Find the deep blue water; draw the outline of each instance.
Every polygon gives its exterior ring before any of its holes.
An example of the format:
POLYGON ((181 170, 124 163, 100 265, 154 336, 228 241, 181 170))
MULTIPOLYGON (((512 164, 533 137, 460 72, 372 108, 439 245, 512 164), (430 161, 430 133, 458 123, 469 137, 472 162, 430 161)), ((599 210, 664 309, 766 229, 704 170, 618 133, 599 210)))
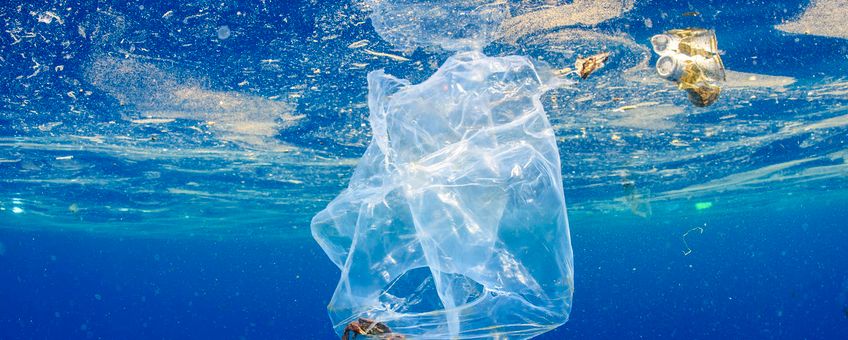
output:
MULTIPOLYGON (((400 62, 366 53, 350 44, 367 39, 368 50, 402 55, 373 31, 360 1, 190 1, 183 3, 55 0, 0 4, 0 274, 0 339, 336 339, 326 308, 340 274, 309 234, 309 220, 342 190, 369 141, 366 72, 381 69, 417 83, 427 78, 450 53, 417 49, 400 62)), ((559 68, 571 66, 577 54, 613 51, 609 64, 590 78, 542 98, 560 147, 574 253, 576 291, 569 322, 539 339, 848 339, 848 36, 838 30, 798 34, 775 29, 775 25, 799 19, 816 1, 637 1, 632 10, 595 25, 572 25, 529 34, 535 36, 567 29, 603 34, 599 41, 496 42, 484 50, 491 55, 526 54, 559 68), (743 80, 726 86, 715 106, 693 108, 679 90, 655 77, 648 39, 664 30, 692 26, 715 29, 725 65, 743 80)), ((514 5, 542 6, 542 1, 510 1, 514 5)), ((830 11, 848 13, 845 4, 830 11)))
MULTIPOLYGON (((808 198, 774 209, 741 215, 693 214, 684 218, 655 218, 648 221, 614 215, 619 221, 599 223, 597 219, 572 219, 576 267, 576 290, 571 321, 540 339, 635 339, 639 338, 690 339, 838 339, 848 332, 848 263, 844 259, 848 244, 843 201, 813 201, 808 198), (687 237, 692 253, 683 257, 682 232, 699 225, 705 232, 687 237)), ((339 274, 310 239, 264 239, 252 237, 215 240, 204 238, 120 238, 75 232, 2 230, 0 237, 7 250, 0 258, 0 274, 3 279, 0 294, 0 327, 3 339, 78 338, 120 339, 131 338, 305 339, 334 338, 325 308, 339 274)))

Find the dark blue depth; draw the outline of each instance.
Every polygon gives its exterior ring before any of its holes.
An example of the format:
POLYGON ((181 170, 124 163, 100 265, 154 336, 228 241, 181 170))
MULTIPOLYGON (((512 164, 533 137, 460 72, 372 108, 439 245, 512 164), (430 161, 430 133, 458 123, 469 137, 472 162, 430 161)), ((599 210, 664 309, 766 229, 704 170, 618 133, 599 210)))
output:
MULTIPOLYGON (((836 201, 813 202, 812 197, 801 197, 776 212, 724 216, 720 210, 678 218, 656 214, 649 220, 634 217, 610 216, 610 222, 598 224, 599 219, 572 219, 576 269, 576 289, 571 321, 539 339, 719 339, 836 339, 848 333, 848 262, 843 260, 848 247, 848 231, 843 227, 848 215, 836 201), (703 226, 704 234, 690 233, 686 239, 693 252, 686 257, 681 236, 687 229, 703 226)), ((97 236, 76 232, 25 232, 1 230, 0 237, 6 249, 0 260, 0 339, 334 339, 326 308, 339 273, 310 238, 280 239, 244 238, 221 240, 182 238, 171 239, 97 236)))

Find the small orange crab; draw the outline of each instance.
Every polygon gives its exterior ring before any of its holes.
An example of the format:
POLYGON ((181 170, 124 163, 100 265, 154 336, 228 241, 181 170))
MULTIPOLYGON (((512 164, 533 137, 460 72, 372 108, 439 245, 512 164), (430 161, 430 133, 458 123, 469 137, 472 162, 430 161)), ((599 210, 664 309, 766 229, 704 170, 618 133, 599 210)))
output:
POLYGON ((341 339, 342 340, 356 339, 359 335, 374 336, 378 339, 385 340, 405 340, 404 336, 399 334, 393 333, 389 327, 383 323, 364 318, 357 318, 359 320, 349 323, 345 329, 341 339), (353 333, 353 338, 348 337, 353 333))

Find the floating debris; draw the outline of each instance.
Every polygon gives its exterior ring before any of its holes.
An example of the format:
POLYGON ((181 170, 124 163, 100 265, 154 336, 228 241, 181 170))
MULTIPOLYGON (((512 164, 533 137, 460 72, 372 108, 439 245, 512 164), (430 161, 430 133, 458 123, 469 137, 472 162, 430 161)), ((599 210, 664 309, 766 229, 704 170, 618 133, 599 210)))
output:
POLYGON ((366 39, 364 39, 352 43, 347 46, 348 48, 353 49, 364 47, 368 45, 369 43, 370 42, 366 39))
POLYGON ((678 139, 674 139, 669 143, 673 146, 678 147, 686 147, 690 146, 690 144, 685 142, 678 139))
POLYGON ((387 53, 374 51, 369 49, 364 49, 363 51, 368 54, 369 54, 380 57, 385 57, 391 59, 395 61, 402 62, 409 61, 409 59, 401 56, 387 53))
MULTIPOLYGON (((611 110, 614 112, 622 112, 632 110, 643 107, 648 107, 655 106, 661 103, 655 102, 651 101, 653 102, 643 102, 631 105, 627 105, 611 110)), ((619 101, 621 100, 620 98, 619 101)))
POLYGON ((575 63, 575 68, 582 79, 587 79, 589 75, 600 69, 604 67, 606 62, 610 56, 610 52, 603 52, 590 56, 586 58, 578 58, 575 63))
POLYGON ((134 119, 130 121, 131 123, 136 124, 165 124, 170 123, 175 121, 175 119, 169 118, 145 118, 141 119, 134 119))
POLYGON ((693 250, 691 248, 688 244, 686 238, 691 232, 696 231, 700 234, 703 234, 705 228, 701 227, 695 227, 685 232, 681 237, 682 240, 686 248, 687 249, 683 250, 683 256, 687 256, 692 253, 693 250))
POLYGON ((699 211, 708 209, 712 207, 714 203, 710 202, 698 202, 696 203, 695 204, 695 209, 699 211))
POLYGON ((640 193, 636 186, 634 181, 627 179, 626 175, 623 176, 622 186, 624 194, 624 199, 633 214, 645 218, 652 216, 652 208, 649 200, 645 199, 647 196, 640 193))
POLYGON ((389 327, 383 323, 364 318, 358 318, 358 320, 350 323, 347 325, 341 338, 343 340, 355 339, 360 335, 370 336, 375 335, 379 336, 379 339, 394 340, 402 340, 406 338, 402 335, 394 333, 389 327), (354 334, 351 339, 350 334, 354 334))
POLYGON ((64 124, 61 122, 48 122, 50 123, 41 124, 37 126, 38 131, 46 132, 50 131, 54 128, 58 126, 64 124))
POLYGON ((47 11, 39 14, 38 13, 37 21, 41 23, 48 24, 50 24, 55 20, 58 24, 63 25, 64 21, 56 14, 52 12, 48 11, 47 11))
POLYGON ((659 75, 663 78, 677 83, 679 89, 687 91, 690 102, 699 107, 708 106, 716 102, 721 92, 721 87, 715 84, 719 81, 725 81, 725 73, 724 66, 719 54, 715 32, 711 30, 691 28, 671 30, 651 38, 653 49, 660 57, 656 64, 656 69, 659 75))
POLYGON ((700 86, 692 88, 687 89, 688 99, 695 105, 699 107, 704 107, 708 106, 717 101, 721 91, 720 87, 712 85, 707 86, 700 86))
POLYGON ((701 15, 699 12, 695 11, 688 11, 690 12, 686 12, 682 13, 682 16, 689 17, 696 17, 701 15))
POLYGON ((554 74, 557 76, 564 76, 574 71, 572 68, 569 68, 567 67, 565 68, 554 70, 554 74))

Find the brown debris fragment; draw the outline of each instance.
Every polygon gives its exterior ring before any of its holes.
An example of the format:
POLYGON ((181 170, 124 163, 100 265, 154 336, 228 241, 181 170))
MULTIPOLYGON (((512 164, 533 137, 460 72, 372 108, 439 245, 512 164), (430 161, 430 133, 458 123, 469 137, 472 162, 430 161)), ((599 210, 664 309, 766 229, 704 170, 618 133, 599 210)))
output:
POLYGON ((603 52, 584 58, 578 58, 575 63, 575 68, 582 79, 587 79, 589 75, 602 68, 603 68, 610 55, 610 52, 603 52))
POLYGON ((343 333, 341 340, 345 340, 356 339, 359 335, 363 335, 383 340, 405 340, 404 336, 399 334, 393 333, 391 329, 386 325, 384 323, 369 319, 363 318, 358 318, 357 320, 348 324, 343 333), (349 337, 352 333, 353 337, 349 337))
POLYGON ((705 107, 710 105, 716 102, 721 92, 721 88, 717 86, 708 84, 704 84, 704 85, 696 88, 687 90, 688 95, 688 99, 696 106, 701 107, 705 107))

